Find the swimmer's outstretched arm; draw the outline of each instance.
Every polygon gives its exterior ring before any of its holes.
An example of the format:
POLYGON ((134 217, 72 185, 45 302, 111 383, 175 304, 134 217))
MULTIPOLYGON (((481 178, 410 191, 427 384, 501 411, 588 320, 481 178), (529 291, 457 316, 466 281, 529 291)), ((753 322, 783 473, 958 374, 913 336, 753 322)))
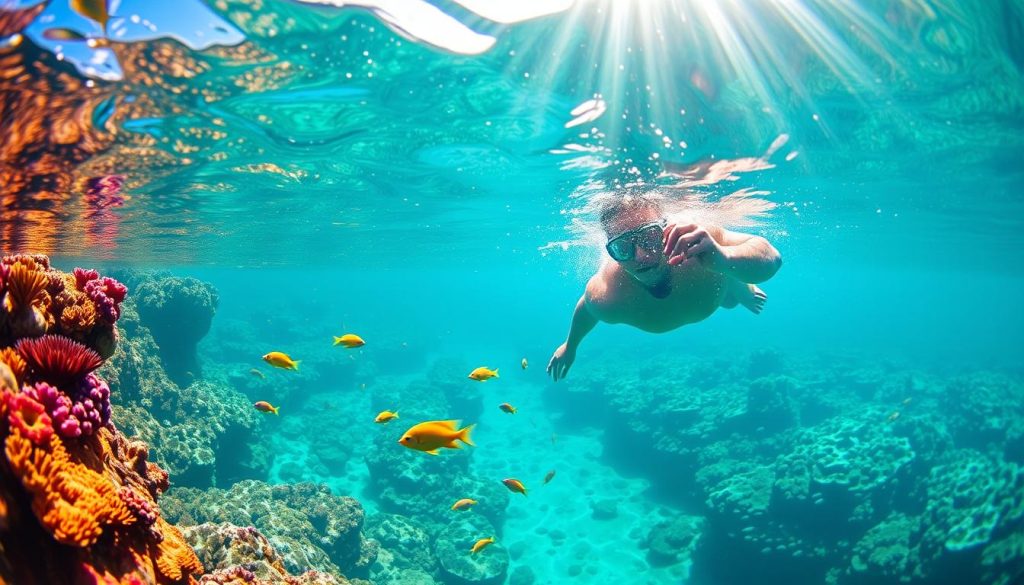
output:
POLYGON ((586 294, 579 299, 574 311, 566 341, 556 349, 547 367, 547 371, 552 377, 556 381, 566 376, 576 357, 576 351, 583 338, 595 327, 599 320, 587 306, 586 294))

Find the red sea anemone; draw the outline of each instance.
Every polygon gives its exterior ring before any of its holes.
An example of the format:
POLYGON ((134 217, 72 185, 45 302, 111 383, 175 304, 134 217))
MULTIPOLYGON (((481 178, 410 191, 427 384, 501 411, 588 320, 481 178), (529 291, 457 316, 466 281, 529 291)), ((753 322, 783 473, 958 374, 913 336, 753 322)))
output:
POLYGON ((19 430, 22 435, 37 446, 44 444, 49 440, 53 433, 52 422, 43 405, 38 402, 28 395, 23 393, 8 395, 8 420, 11 427, 19 430))
POLYGON ((96 352, 81 344, 63 336, 49 334, 36 338, 27 338, 19 340, 16 345, 17 350, 25 359, 33 378, 45 381, 63 389, 69 389, 102 364, 102 359, 96 352))

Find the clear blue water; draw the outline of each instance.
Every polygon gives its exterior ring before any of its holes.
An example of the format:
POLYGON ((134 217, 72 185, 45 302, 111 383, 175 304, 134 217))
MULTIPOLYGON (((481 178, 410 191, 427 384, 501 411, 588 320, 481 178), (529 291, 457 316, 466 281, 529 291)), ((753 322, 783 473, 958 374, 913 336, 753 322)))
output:
MULTIPOLYGON (((564 395, 594 385, 635 384, 636 391, 691 396, 708 390, 683 375, 696 366, 729 373, 765 348, 785 357, 781 372, 804 382, 870 370, 880 388, 920 374, 930 381, 919 408, 941 419, 949 380, 995 369, 1015 381, 1002 428, 1022 421, 1024 198, 1024 6, 1013 0, 956 3, 909 0, 833 2, 579 2, 564 12, 512 24, 494 22, 453 1, 434 3, 495 44, 478 55, 435 46, 458 38, 406 39, 369 10, 312 7, 298 2, 187 2, 180 12, 123 0, 102 72, 80 70, 98 49, 44 38, 51 22, 93 35, 101 29, 56 1, 27 28, 18 55, 41 64, 32 86, 4 84, 4 125, 35 119, 80 126, 83 135, 69 147, 57 147, 60 132, 3 147, 3 173, 13 187, 4 197, 3 250, 45 252, 60 266, 163 269, 212 283, 221 297, 210 334, 198 346, 204 375, 251 400, 282 401, 282 417, 263 421, 258 437, 277 456, 260 479, 274 483, 315 480, 359 499, 372 514, 388 507, 370 486, 362 457, 373 458, 381 428, 371 422, 380 405, 400 402, 437 362, 500 367, 502 378, 480 386, 487 408, 479 424, 471 474, 489 480, 519 473, 537 482, 556 460, 562 482, 510 503, 500 542, 519 551, 510 567, 530 566, 538 583, 734 583, 749 578, 707 564, 762 566, 763 558, 707 530, 710 553, 736 556, 650 568, 633 528, 643 532, 675 513, 709 515, 703 496, 684 497, 706 465, 680 466, 677 476, 656 474, 663 447, 617 436, 634 419, 673 417, 663 412, 634 412, 611 399, 613 416, 595 421, 564 395), (700 323, 658 336, 602 324, 584 341, 568 381, 550 384, 542 369, 565 334, 582 286, 605 258, 586 207, 596 188, 640 180, 666 185, 699 165, 735 163, 741 171, 760 156, 759 168, 710 179, 695 188, 711 203, 744 188, 777 205, 758 225, 735 228, 769 238, 785 258, 782 271, 762 286, 770 298, 763 314, 722 310, 700 323), (274 370, 266 387, 236 379, 273 349, 304 359, 304 374, 291 380, 274 370), (355 452, 344 472, 314 465, 322 433, 334 433, 355 452), (607 497, 621 502, 616 520, 593 520, 587 502, 607 497), (329 340, 346 331, 365 336, 367 347, 344 355, 329 340), (605 112, 572 128, 573 108, 598 98, 605 112), (103 191, 83 181, 117 174, 124 187, 103 191), (39 94, 54 100, 47 111, 14 99, 39 94), (519 404, 517 419, 496 411, 502 400, 519 404), (569 544, 548 539, 551 529, 569 532, 569 544), (144 30, 127 15, 137 13, 156 26, 144 30), (68 164, 29 164, 52 154, 68 164)), ((872 521, 857 526, 817 564, 772 557, 763 570, 797 567, 786 582, 817 583, 837 569, 839 583, 943 582, 948 577, 997 580, 977 568, 982 549, 941 555, 920 574, 848 571, 854 543, 892 510, 927 518, 927 497, 910 506, 886 495, 872 521)), ((836 412, 848 418, 873 413, 880 428, 894 406, 882 389, 836 412)), ((1023 466, 1020 440, 974 445, 958 436, 947 449, 973 448, 1023 466)), ((1018 579, 1024 550, 1017 544, 1003 574, 1018 579)), ((782 526, 803 526, 782 507, 770 510, 782 526)), ((937 456, 914 470, 919 481, 944 460, 937 456)), ((820 391, 843 396, 858 392, 837 382, 820 391)), ((763 444, 750 461, 765 462, 778 454, 763 444)), ((902 420, 932 421, 906 407, 902 420)), ((789 441, 793 428, 763 441, 789 441)), ((734 379, 741 394, 755 376, 734 379)))

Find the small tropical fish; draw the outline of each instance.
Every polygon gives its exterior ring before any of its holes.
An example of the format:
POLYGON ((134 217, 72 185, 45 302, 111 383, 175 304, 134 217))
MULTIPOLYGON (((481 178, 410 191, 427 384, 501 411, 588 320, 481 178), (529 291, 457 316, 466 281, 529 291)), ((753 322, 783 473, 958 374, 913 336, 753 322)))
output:
POLYGON ((495 539, 492 537, 482 539, 478 540, 473 546, 470 552, 472 553, 476 553, 482 550, 486 547, 494 543, 495 539))
POLYGON ((399 441, 399 443, 411 449, 422 451, 437 456, 441 447, 456 449, 461 447, 457 441, 462 441, 468 445, 475 446, 469 434, 475 425, 470 425, 458 430, 458 420, 448 420, 446 421, 429 421, 417 424, 407 430, 399 441))
POLYGON ((265 375, 259 370, 255 368, 252 368, 249 373, 261 379, 265 379, 265 375))
POLYGON ((279 416, 279 408, 272 406, 269 402, 263 401, 259 401, 254 403, 254 407, 258 410, 265 413, 272 413, 279 416))
POLYGON ((912 402, 912 398, 910 397, 909 397, 903 400, 901 404, 905 406, 910 404, 912 402))
POLYGON ((551 444, 554 445, 556 444, 557 439, 557 435, 554 433, 552 433, 551 436, 551 444))
POLYGON ((548 471, 544 478, 543 483, 547 484, 554 478, 556 474, 556 470, 552 470, 548 471))
POLYGON ((520 480, 512 478, 508 478, 501 481, 511 492, 517 493, 522 493, 525 497, 527 494, 527 490, 524 485, 520 480))
POLYGON ((263 355, 262 359, 272 366, 283 369, 298 370, 299 360, 294 360, 285 353, 276 351, 263 355))
POLYGON ((108 0, 71 0, 70 4, 73 10, 83 16, 97 22, 102 26, 104 37, 107 33, 107 25, 110 18, 110 14, 108 8, 108 0))
POLYGON ((507 403, 502 403, 498 406, 503 412, 511 414, 515 414, 518 410, 513 406, 506 402, 507 403))
POLYGON ((42 34, 43 37, 49 40, 62 41, 86 41, 88 37, 76 31, 70 29, 57 27, 44 30, 42 34))
POLYGON ((459 500, 452 505, 451 510, 456 511, 468 509, 477 504, 477 501, 469 498, 465 498, 459 500))
POLYGON ((893 422, 897 420, 900 416, 900 412, 898 411, 893 411, 887 418, 888 423, 889 422, 893 422))
POLYGON ((524 357, 521 362, 521 366, 523 370, 526 370, 528 366, 528 363, 526 358, 524 357))
POLYGON ((362 390, 366 390, 366 383, 361 383, 360 385, 360 389, 362 390))
POLYGON ((348 349, 356 348, 365 345, 365 341, 360 336, 353 334, 345 334, 341 336, 334 336, 334 346, 341 345, 348 349))
POLYGON ((375 419, 375 423, 384 424, 389 422, 394 419, 398 418, 397 411, 393 412, 392 411, 384 410, 377 415, 375 419))
POLYGON ((491 378, 495 378, 499 377, 497 369, 492 370, 486 367, 478 367, 471 372, 468 376, 471 379, 478 381, 485 381, 491 378))

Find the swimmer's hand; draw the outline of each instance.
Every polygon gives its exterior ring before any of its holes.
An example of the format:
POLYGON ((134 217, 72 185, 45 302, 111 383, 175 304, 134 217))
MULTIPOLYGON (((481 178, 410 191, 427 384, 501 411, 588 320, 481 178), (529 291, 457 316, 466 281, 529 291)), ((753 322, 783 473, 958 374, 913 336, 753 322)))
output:
POLYGON ((551 375, 554 382, 560 379, 565 378, 576 357, 576 350, 570 350, 567 344, 563 343, 556 349, 547 366, 547 373, 551 375))
POLYGON ((727 254, 723 248, 708 232, 705 228, 695 224, 679 224, 669 223, 664 229, 663 235, 664 241, 664 253, 668 258, 667 263, 672 266, 687 267, 698 264, 709 270, 722 273, 727 267, 727 254))

